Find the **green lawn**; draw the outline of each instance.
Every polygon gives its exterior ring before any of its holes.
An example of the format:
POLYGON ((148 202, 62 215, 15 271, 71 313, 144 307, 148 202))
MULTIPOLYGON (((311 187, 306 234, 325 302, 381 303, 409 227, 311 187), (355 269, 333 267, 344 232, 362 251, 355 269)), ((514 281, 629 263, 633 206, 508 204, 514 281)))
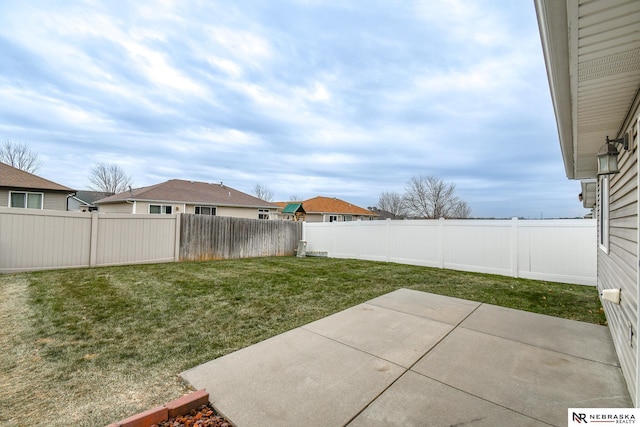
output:
POLYGON ((181 371, 393 290, 404 287, 599 324, 606 324, 595 288, 396 264, 337 259, 281 257, 205 262, 193 262, 25 273, 0 276, 0 425, 104 425, 178 397, 188 391, 177 375, 181 371))

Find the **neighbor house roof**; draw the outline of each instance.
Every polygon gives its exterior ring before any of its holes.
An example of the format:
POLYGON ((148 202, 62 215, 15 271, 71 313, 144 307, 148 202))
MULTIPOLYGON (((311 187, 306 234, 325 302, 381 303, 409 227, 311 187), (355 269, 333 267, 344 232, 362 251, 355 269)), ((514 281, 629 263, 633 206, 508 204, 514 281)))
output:
POLYGON ((93 205, 95 201, 105 198, 109 196, 113 195, 113 193, 107 192, 103 192, 82 190, 78 190, 75 195, 74 198, 79 201, 87 205, 93 205))
POLYGON ((133 189, 104 198, 95 202, 97 204, 120 203, 127 201, 144 201, 209 205, 266 208, 277 208, 276 205, 234 189, 221 183, 210 183, 173 179, 162 183, 150 186, 133 189))
POLYGON ((6 164, 0 162, 0 187, 8 187, 20 189, 57 191, 70 192, 74 192, 75 190, 57 183, 45 179, 31 173, 26 172, 6 164))
POLYGON ((573 179, 592 178, 596 176, 596 154, 605 143, 607 135, 612 139, 619 138, 633 117, 631 113, 640 103, 638 84, 640 80, 640 35, 638 17, 640 13, 640 1, 615 2, 613 6, 611 0, 595 0, 582 2, 567 0, 535 0, 540 33, 558 131, 567 177, 573 179))
POLYGON ((376 213, 336 198, 319 196, 314 198, 309 199, 302 202, 302 205, 306 213, 328 213, 353 215, 370 216, 377 216, 376 213))

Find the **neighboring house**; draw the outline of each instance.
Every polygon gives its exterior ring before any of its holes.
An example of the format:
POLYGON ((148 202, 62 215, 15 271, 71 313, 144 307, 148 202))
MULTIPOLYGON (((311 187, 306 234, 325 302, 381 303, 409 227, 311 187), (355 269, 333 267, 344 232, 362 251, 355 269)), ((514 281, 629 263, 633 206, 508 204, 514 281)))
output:
POLYGON ((113 195, 113 193, 106 192, 88 191, 79 190, 73 196, 68 199, 67 209, 71 211, 90 212, 95 211, 99 208, 93 203, 96 201, 107 197, 113 195))
POLYGON ((368 210, 336 198, 318 196, 301 202, 277 202, 282 209, 279 216, 283 219, 301 220, 307 222, 335 222, 342 221, 371 220, 377 217, 377 213, 368 210))
POLYGON ((46 209, 63 211, 67 211, 67 199, 75 194, 75 190, 5 164, 0 162, 0 206, 5 206, 15 208, 46 209))
POLYGON ((163 214, 182 213, 260 219, 270 219, 271 214, 277 211, 278 206, 232 188, 220 183, 209 183, 174 179, 159 184, 130 190, 95 201, 101 213, 163 214))
POLYGON ((378 217, 374 219, 383 220, 389 219, 392 220, 403 220, 408 218, 404 216, 399 216, 391 212, 385 210, 379 209, 376 207, 368 207, 369 210, 378 214, 378 217))
POLYGON ((640 1, 613 2, 609 0, 595 0, 584 2, 573 0, 535 0, 536 9, 562 153, 567 177, 571 179, 582 180, 581 200, 585 207, 592 208, 598 223, 597 283, 598 291, 621 289, 619 301, 609 297, 613 291, 607 291, 607 298, 601 298, 622 371, 635 406, 640 406, 640 378, 638 370, 640 363, 640 319, 638 302, 640 298, 639 254, 640 250, 638 193, 639 189, 638 150, 640 87, 640 1), (607 145, 607 139, 620 141, 607 145), (626 138, 628 146, 623 146, 626 138))

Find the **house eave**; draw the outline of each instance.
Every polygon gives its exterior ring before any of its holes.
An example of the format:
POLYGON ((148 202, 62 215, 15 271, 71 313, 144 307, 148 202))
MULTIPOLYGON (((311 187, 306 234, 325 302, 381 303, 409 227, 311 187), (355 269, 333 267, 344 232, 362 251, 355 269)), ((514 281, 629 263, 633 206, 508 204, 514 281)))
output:
POLYGON ((535 6, 538 22, 543 52, 557 127, 561 150, 563 158, 566 176, 570 179, 581 178, 576 176, 575 163, 575 154, 573 126, 574 122, 572 107, 570 68, 569 30, 567 6, 566 1, 556 0, 535 0, 535 6))
POLYGON ((595 177, 597 168, 596 155, 607 140, 620 138, 629 125, 629 118, 636 112, 640 74, 640 34, 636 17, 640 15, 640 1, 612 2, 608 0, 534 0, 546 68, 566 175, 571 179, 585 179, 595 177))

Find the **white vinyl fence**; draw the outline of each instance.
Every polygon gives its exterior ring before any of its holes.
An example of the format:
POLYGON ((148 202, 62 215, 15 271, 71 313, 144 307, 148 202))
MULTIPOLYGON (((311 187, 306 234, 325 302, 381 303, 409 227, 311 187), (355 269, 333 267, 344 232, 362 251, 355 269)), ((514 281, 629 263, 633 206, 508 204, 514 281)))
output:
POLYGON ((448 220, 368 221, 322 223, 304 223, 303 238, 307 243, 307 252, 326 252, 329 257, 359 259, 391 262, 494 274, 573 284, 596 285, 597 265, 596 219, 558 220, 514 220, 448 220))

